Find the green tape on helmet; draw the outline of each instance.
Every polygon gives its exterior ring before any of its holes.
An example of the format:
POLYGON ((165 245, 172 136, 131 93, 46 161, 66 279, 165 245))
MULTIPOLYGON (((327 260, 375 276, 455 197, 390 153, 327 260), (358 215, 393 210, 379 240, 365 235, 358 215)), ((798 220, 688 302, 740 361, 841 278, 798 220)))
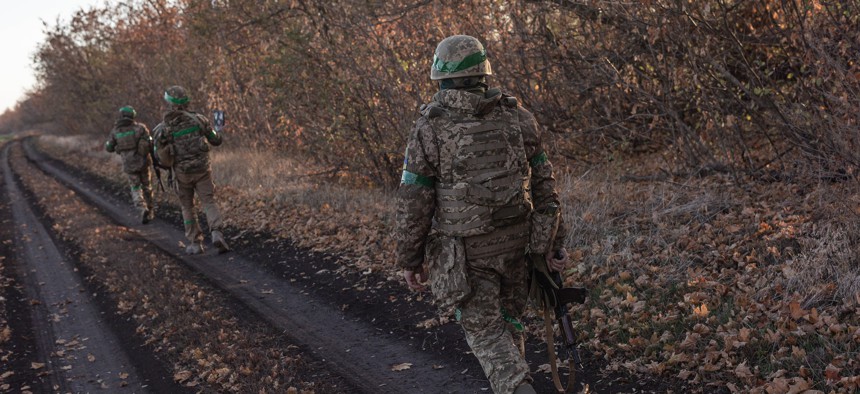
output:
POLYGON ((129 106, 124 106, 119 109, 120 115, 120 116, 124 117, 135 118, 137 114, 136 115, 136 111, 133 107, 129 106))
POLYGON ((445 61, 434 55, 433 68, 438 71, 448 73, 462 71, 486 61, 487 58, 485 49, 484 51, 477 52, 467 56, 459 61, 445 61))
POLYGON ((482 43, 474 37, 465 35, 454 35, 444 39, 438 44, 434 53, 433 62, 431 66, 431 80, 435 80, 492 75, 492 69, 487 56, 487 52, 482 43))
POLYGON ((167 92, 164 93, 164 98, 167 102, 172 104, 175 105, 183 105, 188 103, 190 98, 186 97, 176 98, 172 96, 167 92))

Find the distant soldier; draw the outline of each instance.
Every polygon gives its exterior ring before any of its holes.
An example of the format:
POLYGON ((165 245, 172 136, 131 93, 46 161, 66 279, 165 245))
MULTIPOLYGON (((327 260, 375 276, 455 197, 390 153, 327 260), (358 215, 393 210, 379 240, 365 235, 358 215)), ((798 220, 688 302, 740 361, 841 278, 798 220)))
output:
POLYGON ((140 219, 143 224, 150 222, 154 217, 153 196, 150 167, 152 163, 149 152, 152 146, 152 140, 149 131, 145 125, 135 121, 136 111, 130 106, 125 106, 119 109, 119 118, 115 123, 105 147, 107 152, 115 152, 122 157, 123 171, 127 174, 131 189, 131 195, 135 206, 139 209, 140 219))
MULTIPOLYGON (((567 252, 562 248, 548 249, 550 231, 533 231, 533 221, 550 222, 558 215, 559 202, 551 165, 541 143, 541 129, 531 113, 518 104, 516 99, 488 87, 486 77, 493 74, 483 45, 474 37, 459 35, 446 38, 437 45, 430 78, 439 82, 440 89, 429 103, 421 106, 420 115, 409 135, 397 206, 397 263, 404 268, 404 277, 411 289, 421 290, 428 273, 432 291, 440 307, 456 306, 456 318, 463 328, 469 345, 478 359, 495 393, 535 393, 527 363, 514 341, 512 332, 524 310, 528 297, 528 264, 525 257, 528 246, 535 253, 558 255, 549 261, 550 269, 561 271, 567 261, 567 252)), ((556 233, 555 245, 561 245, 566 233, 563 229, 556 233)))
POLYGON ((215 188, 212 178, 209 154, 210 146, 218 146, 222 144, 222 137, 213 129, 205 116, 188 110, 190 100, 184 88, 177 86, 170 86, 164 93, 164 98, 170 108, 163 116, 163 122, 156 127, 156 155, 161 165, 174 169, 178 197, 180 201, 185 233, 189 243, 186 248, 187 254, 198 254, 203 252, 203 237, 195 209, 195 192, 200 200, 211 234, 212 243, 220 254, 230 250, 221 231, 223 225, 221 215, 214 200, 215 188))

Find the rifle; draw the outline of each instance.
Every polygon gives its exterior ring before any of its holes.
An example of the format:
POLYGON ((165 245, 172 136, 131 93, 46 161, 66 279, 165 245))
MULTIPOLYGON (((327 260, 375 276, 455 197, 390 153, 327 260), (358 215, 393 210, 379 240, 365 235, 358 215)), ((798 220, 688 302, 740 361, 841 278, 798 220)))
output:
POLYGON ((153 149, 151 147, 149 150, 149 154, 151 158, 152 162, 152 166, 154 170, 156 177, 158 181, 159 189, 163 192, 165 191, 164 186, 161 175, 160 167, 158 166, 156 157, 153 149))
MULTIPOLYGON (((574 390, 576 371, 583 371, 582 361, 577 346, 577 342, 568 308, 568 303, 575 303, 580 304, 584 303, 588 293, 587 289, 582 287, 575 287, 567 288, 563 287, 563 282, 560 272, 551 271, 546 261, 548 254, 536 258, 543 258, 545 271, 535 267, 532 273, 543 293, 544 314, 547 348, 553 380, 557 390, 561 393, 568 393, 574 390), (569 362, 570 370, 567 386, 562 386, 558 371, 554 339, 554 334, 550 312, 551 306, 557 321, 569 362)), ((553 251, 552 244, 556 236, 560 222, 560 216, 557 212, 551 233, 547 250, 551 253, 553 251)), ((563 258, 557 250, 554 258, 563 258)))

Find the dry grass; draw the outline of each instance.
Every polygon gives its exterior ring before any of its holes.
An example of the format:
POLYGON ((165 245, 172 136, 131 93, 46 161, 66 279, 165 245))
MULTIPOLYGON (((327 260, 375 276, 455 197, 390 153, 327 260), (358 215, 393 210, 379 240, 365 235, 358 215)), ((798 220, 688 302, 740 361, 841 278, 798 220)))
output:
POLYGON ((787 290, 805 295, 805 308, 823 304, 846 303, 860 305, 860 200, 860 194, 847 191, 835 192, 830 188, 824 186, 807 196, 818 208, 815 213, 817 220, 811 221, 801 228, 797 238, 799 249, 797 254, 788 258, 786 262, 787 273, 785 282, 787 290))
POLYGON ((356 194, 354 189, 338 183, 338 174, 327 169, 315 166, 304 160, 292 158, 282 153, 263 149, 252 149, 236 148, 234 149, 214 149, 211 157, 214 177, 217 184, 224 185, 247 194, 251 198, 262 197, 270 200, 277 204, 309 206, 317 208, 327 203, 335 211, 361 210, 385 198, 381 194, 366 190, 356 194))

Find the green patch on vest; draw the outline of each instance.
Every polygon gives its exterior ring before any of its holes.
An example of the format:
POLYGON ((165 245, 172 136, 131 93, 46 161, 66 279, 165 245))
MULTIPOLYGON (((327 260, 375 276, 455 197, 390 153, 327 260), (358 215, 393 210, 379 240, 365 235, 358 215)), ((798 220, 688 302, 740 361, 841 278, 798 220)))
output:
POLYGON ((123 138, 132 136, 136 133, 135 132, 134 130, 130 131, 122 132, 116 134, 116 138, 123 138))
POLYGON ((409 185, 412 184, 419 185, 432 188, 435 184, 435 180, 431 177, 427 177, 404 170, 402 176, 401 180, 401 184, 409 185))
POLYGON ((175 132, 172 134, 174 138, 177 138, 200 130, 200 127, 195 125, 191 127, 175 132))
POLYGON ((547 152, 541 152, 541 153, 537 155, 530 160, 530 164, 533 168, 534 167, 541 165, 548 162, 548 157, 546 153, 547 152))

